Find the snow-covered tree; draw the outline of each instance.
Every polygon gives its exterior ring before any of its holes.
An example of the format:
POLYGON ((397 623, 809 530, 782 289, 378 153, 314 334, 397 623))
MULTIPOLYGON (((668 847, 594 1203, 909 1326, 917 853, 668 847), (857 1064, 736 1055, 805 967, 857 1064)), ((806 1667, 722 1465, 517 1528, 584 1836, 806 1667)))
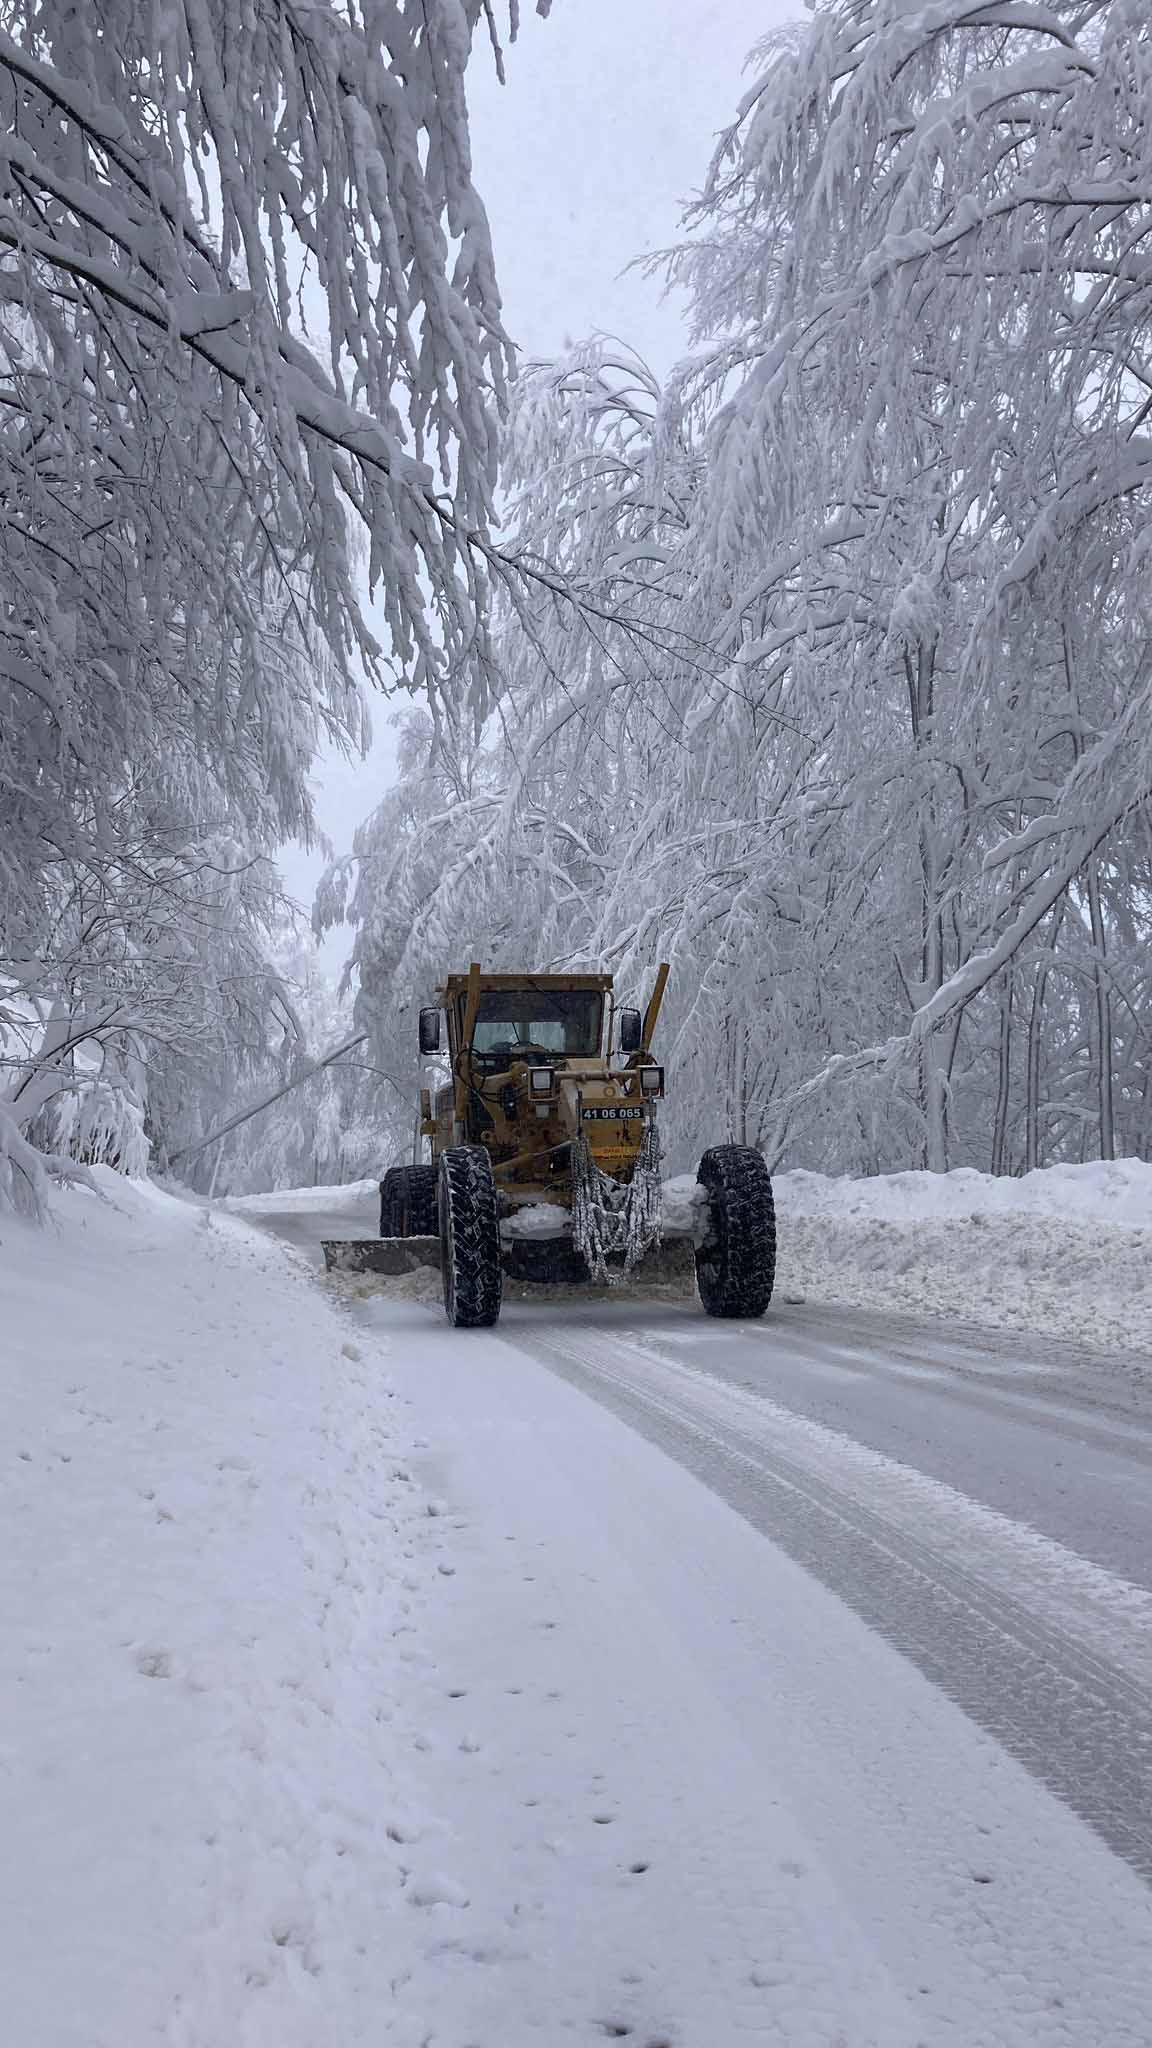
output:
POLYGON ((158 1061, 152 1070, 149 1097, 151 1134, 159 1158, 197 1147, 177 1162, 178 1177, 194 1189, 222 1194, 307 1185, 330 1185, 377 1175, 411 1143, 413 1101, 410 1088, 402 1095, 360 1045, 315 1072, 316 1063, 352 1038, 351 1004, 322 969, 314 948, 303 941, 294 919, 271 949, 275 974, 266 977, 264 991, 271 999, 270 1023, 280 1022, 279 1032, 252 1033, 245 1057, 235 1056, 226 1067, 185 1048, 158 1061), (203 1136, 268 1097, 279 1097, 217 1141, 201 1147, 203 1136))
POLYGON ((714 611, 727 609, 727 645, 777 650, 788 632, 802 632, 855 699, 902 676, 906 688, 909 770, 899 794, 918 823, 919 972, 909 974, 910 1034, 921 1045, 930 1159, 941 1164, 945 1090, 958 1020, 1149 795, 1148 685, 1143 565, 1148 501, 1144 280, 1152 38, 1144 10, 1128 4, 906 8, 878 1, 818 8, 810 36, 775 52, 716 161, 703 209, 713 233, 679 260, 705 326, 741 319, 740 356, 722 346, 681 379, 681 404, 712 410, 709 504, 699 532, 714 611), (798 567, 764 559, 767 534, 792 542, 798 567))
MULTIPOLYGON (((1152 26, 1135 0, 906 7, 901 0, 817 0, 810 24, 771 39, 670 267, 694 307, 694 350, 661 391, 612 344, 524 378, 511 420, 509 523, 539 582, 504 618, 505 705, 463 773, 483 800, 453 814, 451 852, 429 882, 416 930, 447 933, 461 875, 477 906, 511 885, 507 950, 604 961, 633 985, 661 954, 674 962, 665 1045, 678 1083, 671 1123, 687 1149, 718 1128, 812 1163, 862 1169, 962 1161, 1009 1170, 1045 1159, 1152 1146, 1147 975, 1152 686, 1146 568, 1150 512, 1147 203, 1152 164, 1152 26), (553 596, 548 564, 582 597, 581 617, 553 596)), ((382 816, 364 851, 376 859, 396 834, 382 816)))
MULTIPOLYGON (((194 957, 203 873, 246 869, 283 836, 311 833, 305 771, 321 735, 355 746, 364 734, 363 675, 481 714, 491 691, 488 528, 507 355, 484 212, 471 181, 463 75, 482 0, 257 0, 238 10, 224 0, 0 1, 0 552, 5 572, 0 618, 0 975, 11 1013, 53 1020, 33 1047, 41 1078, 93 1030, 108 1000, 109 957, 163 985, 139 959, 138 897, 165 902, 182 959, 194 957), (96 928, 93 988, 79 965, 96 928)), ((15 1066, 0 1109, 0 1194, 36 1193, 41 1168, 28 1140, 29 1071, 15 1066)), ((178 1032, 182 999, 174 995, 163 1030, 178 1032)))

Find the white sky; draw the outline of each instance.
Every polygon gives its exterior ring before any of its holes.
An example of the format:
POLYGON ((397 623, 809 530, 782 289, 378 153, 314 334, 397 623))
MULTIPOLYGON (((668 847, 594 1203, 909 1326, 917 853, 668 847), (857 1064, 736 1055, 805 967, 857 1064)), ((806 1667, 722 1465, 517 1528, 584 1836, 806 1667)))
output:
MULTIPOLYGON (((659 281, 626 270, 632 259, 676 240, 680 213, 705 176, 715 138, 734 113, 744 86, 743 64, 750 47, 773 27, 798 12, 798 0, 555 0, 550 20, 537 19, 533 0, 524 0, 520 41, 506 53, 507 85, 499 87, 484 34, 478 33, 469 83, 475 181, 489 212, 508 331, 526 355, 548 355, 596 330, 619 334, 662 374, 685 345, 679 307, 662 299, 659 281)), ((393 752, 388 705, 375 706, 376 743, 367 762, 325 761, 314 779, 320 824, 341 853, 392 778, 393 752)), ((290 891, 307 905, 324 862, 297 849, 284 849, 280 863, 290 891)), ((333 967, 347 952, 347 935, 337 934, 324 951, 333 967)))

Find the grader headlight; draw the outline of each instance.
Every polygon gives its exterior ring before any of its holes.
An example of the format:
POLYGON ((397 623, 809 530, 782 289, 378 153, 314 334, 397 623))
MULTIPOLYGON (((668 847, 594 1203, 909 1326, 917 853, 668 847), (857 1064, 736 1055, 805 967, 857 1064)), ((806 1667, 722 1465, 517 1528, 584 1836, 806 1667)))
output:
POLYGON ((664 1069, 659 1066, 644 1066, 639 1069, 640 1090, 643 1096, 650 1098, 662 1097, 664 1091, 664 1069))
POLYGON ((555 1068, 536 1066, 529 1070, 529 1092, 537 1120, 544 1120, 549 1116, 551 1100, 555 1090, 556 1078, 555 1068))

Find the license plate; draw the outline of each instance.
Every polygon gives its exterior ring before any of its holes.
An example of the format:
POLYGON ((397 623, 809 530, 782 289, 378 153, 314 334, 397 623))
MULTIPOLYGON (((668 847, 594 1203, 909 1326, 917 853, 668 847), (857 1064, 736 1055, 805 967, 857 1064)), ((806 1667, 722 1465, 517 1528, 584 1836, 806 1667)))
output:
POLYGON ((586 1121, 609 1120, 631 1120, 643 1118, 644 1111, 640 1105, 605 1106, 583 1107, 582 1118, 586 1121))

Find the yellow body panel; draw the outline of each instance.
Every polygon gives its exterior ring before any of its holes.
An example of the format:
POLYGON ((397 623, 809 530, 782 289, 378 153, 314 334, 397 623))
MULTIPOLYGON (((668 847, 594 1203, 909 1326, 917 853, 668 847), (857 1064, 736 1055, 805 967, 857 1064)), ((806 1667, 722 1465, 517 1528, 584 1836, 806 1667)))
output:
MULTIPOLYGON (((438 1089, 434 1102, 422 1103, 422 1133, 432 1139, 433 1157, 456 1142, 481 1143, 492 1156, 494 1174, 507 1208, 547 1201, 567 1207, 571 1202, 570 1145, 579 1132, 586 1140, 595 1165, 618 1182, 630 1181, 654 1103, 642 1095, 635 1066, 613 1067, 606 1052, 614 1015, 610 974, 486 973, 475 964, 468 974, 449 974, 437 993, 447 1014, 453 1082, 438 1089), (549 1061, 510 1058, 497 1068, 475 1050, 473 1040, 480 999, 485 992, 588 991, 604 998, 599 1053, 549 1061), (546 1063, 555 1074, 555 1087, 544 1101, 532 1094, 530 1073, 546 1063)), ((645 1046, 637 1060, 645 1060, 667 970, 663 969, 645 1019, 645 1046)))

